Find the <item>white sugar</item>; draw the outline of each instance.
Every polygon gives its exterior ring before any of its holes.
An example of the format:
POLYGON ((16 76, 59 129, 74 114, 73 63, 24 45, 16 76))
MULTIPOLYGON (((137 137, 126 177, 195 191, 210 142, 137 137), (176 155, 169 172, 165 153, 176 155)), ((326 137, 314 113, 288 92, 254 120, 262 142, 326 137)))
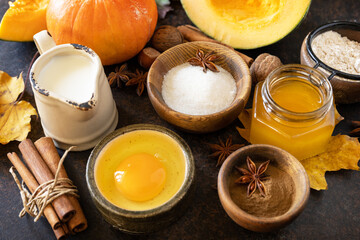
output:
POLYGON ((207 69, 207 73, 203 73, 203 67, 193 66, 188 63, 183 64, 173 68, 165 75, 162 87, 162 95, 165 102, 172 109, 179 112, 191 115, 205 115, 219 112, 227 108, 234 100, 236 93, 236 84, 234 79, 230 73, 219 66, 216 66, 220 72, 213 72, 207 69))

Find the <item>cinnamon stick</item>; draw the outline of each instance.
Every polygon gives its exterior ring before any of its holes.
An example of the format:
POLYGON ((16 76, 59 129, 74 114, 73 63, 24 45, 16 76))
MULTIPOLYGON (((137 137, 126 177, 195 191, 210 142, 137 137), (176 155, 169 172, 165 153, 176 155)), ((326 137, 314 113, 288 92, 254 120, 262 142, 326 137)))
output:
POLYGON ((202 31, 195 27, 190 25, 182 25, 177 27, 178 29, 182 34, 185 40, 190 41, 203 41, 217 43, 227 47, 235 51, 246 63, 249 67, 250 67, 254 59, 246 55, 235 50, 235 49, 228 45, 208 37, 202 31))
MULTIPOLYGON (((16 153, 14 152, 12 153, 8 153, 7 156, 8 158, 16 169, 27 186, 31 193, 33 193, 39 185, 35 178, 23 163, 16 153)), ((61 235, 61 231, 63 231, 61 227, 61 223, 52 206, 50 205, 49 205, 45 207, 44 212, 43 210, 44 215, 54 231, 54 232, 56 236, 60 236, 61 235), (60 229, 62 230, 57 230, 60 229)))
MULTIPOLYGON (((36 147, 41 156, 44 160, 53 174, 55 174, 57 170, 60 159, 60 157, 53 142, 51 138, 47 137, 42 137, 34 143, 36 147)), ((82 209, 78 201, 78 199, 73 196, 69 196, 69 199, 74 207, 76 211, 75 215, 67 222, 68 228, 69 226, 70 231, 75 233, 83 231, 87 228, 87 221, 85 217, 82 209)), ((61 166, 59 173, 59 178, 68 178, 68 176, 64 167, 65 166, 61 166)))
POLYGON ((63 223, 62 226, 62 228, 64 232, 66 235, 70 235, 70 232, 67 226, 67 223, 63 223))
MULTIPOLYGON (((54 176, 38 152, 30 139, 26 139, 19 144, 19 148, 22 154, 24 159, 34 176, 40 184, 47 182, 54 179, 54 176)), ((74 216, 75 210, 67 196, 62 195, 57 198, 53 200, 52 204, 58 216, 62 222, 66 222, 74 216)))
POLYGON ((66 239, 67 234, 68 235, 61 226, 60 228, 59 228, 55 230, 54 231, 55 236, 57 239, 58 240, 62 240, 66 239))
POLYGON ((140 66, 146 69, 148 69, 150 68, 152 64, 155 60, 161 53, 157 50, 151 47, 147 47, 143 49, 142 50, 138 55, 138 61, 140 66))

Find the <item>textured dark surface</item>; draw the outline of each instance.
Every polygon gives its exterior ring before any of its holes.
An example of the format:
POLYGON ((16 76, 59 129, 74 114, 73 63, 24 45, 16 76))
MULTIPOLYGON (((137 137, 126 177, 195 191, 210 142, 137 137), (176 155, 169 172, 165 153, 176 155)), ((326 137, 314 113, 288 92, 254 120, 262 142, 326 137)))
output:
MULTIPOLYGON (((208 158, 211 150, 203 143, 208 142, 217 142, 218 136, 224 139, 231 135, 235 143, 242 143, 246 142, 237 134, 235 127, 239 122, 235 121, 232 125, 216 133, 200 135, 189 134, 179 131, 159 118, 153 109, 146 93, 139 98, 136 94, 134 88, 129 87, 125 89, 113 89, 113 93, 119 112, 119 121, 118 128, 127 125, 137 123, 148 123, 159 124, 173 130, 183 137, 192 149, 196 164, 196 196, 192 205, 178 221, 167 228, 153 234, 144 236, 127 235, 114 229, 104 221, 92 202, 86 186, 85 175, 86 164, 90 151, 70 153, 65 163, 66 168, 70 177, 79 188, 83 208, 89 222, 88 230, 69 238, 73 239, 360 239, 360 173, 355 171, 340 171, 326 174, 329 190, 319 192, 312 190, 309 201, 303 213, 290 225, 276 232, 265 234, 253 233, 238 226, 227 216, 219 201, 215 187, 218 170, 215 166, 217 160, 208 158)), ((0 147, 0 239, 54 239, 53 233, 44 218, 35 224, 31 217, 18 218, 18 214, 21 209, 21 202, 17 188, 8 171, 10 164, 6 157, 6 153, 12 151, 19 152, 17 148, 18 142, 13 142, 0 147)), ((308 15, 301 24, 289 35, 280 41, 270 46, 255 50, 243 52, 255 58, 259 53, 266 52, 279 56, 284 63, 299 63, 300 45, 307 33, 319 25, 334 20, 351 20, 360 21, 360 0, 313 0, 308 15)), ((22 72, 26 72, 32 57, 36 51, 34 43, 21 43, 0 41, 0 69, 14 76, 22 72)), ((175 10, 167 16, 165 20, 160 20, 158 24, 170 24, 175 25, 191 23, 178 2, 173 2, 175 10)), ((360 103, 350 105, 339 105, 338 110, 347 120, 360 120, 360 103)), ((32 118, 32 130, 28 137, 34 141, 44 135, 38 118, 32 118)), ((347 134, 351 128, 349 122, 343 121, 336 128, 334 134, 347 134)), ((30 101, 35 106, 32 91, 27 81, 24 99, 30 101)), ((7 1, 0 0, 0 16, 2 16, 7 8, 7 1)), ((106 74, 113 70, 115 66, 105 67, 106 74)), ((131 60, 130 65, 136 65, 131 60)))

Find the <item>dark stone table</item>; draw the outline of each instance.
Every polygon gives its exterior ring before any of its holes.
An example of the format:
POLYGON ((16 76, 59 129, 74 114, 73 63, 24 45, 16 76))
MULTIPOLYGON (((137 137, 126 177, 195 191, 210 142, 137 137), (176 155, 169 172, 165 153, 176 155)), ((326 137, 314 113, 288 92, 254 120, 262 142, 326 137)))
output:
MULTIPOLYGON (((124 89, 112 89, 119 113, 119 121, 117 128, 136 123, 151 123, 161 125, 172 129, 185 139, 191 148, 196 162, 196 196, 192 205, 178 221, 166 228, 153 234, 142 236, 134 236, 123 233, 114 229, 104 221, 92 202, 85 182, 85 168, 90 151, 70 153, 65 163, 66 168, 70 177, 78 187, 81 196, 80 200, 90 225, 87 230, 69 239, 225 239, 360 239, 360 172, 343 170, 326 174, 329 189, 325 191, 311 191, 310 199, 303 213, 290 225, 276 232, 264 234, 255 233, 244 229, 233 222, 226 214, 221 205, 215 188, 217 176, 219 169, 215 167, 216 159, 209 158, 210 150, 204 143, 209 142, 215 143, 219 137, 224 139, 231 135, 235 143, 246 143, 236 132, 235 126, 240 125, 238 121, 220 131, 210 134, 199 135, 189 134, 178 130, 158 117, 151 105, 146 93, 139 98, 136 94, 134 88, 129 87, 124 89)), ((13 180, 8 171, 11 165, 6 157, 6 153, 12 151, 19 152, 17 148, 18 142, 13 142, 0 146, 0 239, 55 239, 46 219, 42 219, 35 224, 30 216, 19 219, 18 214, 22 207, 19 193, 13 180)), ((334 20, 360 20, 360 0, 313 0, 309 13, 299 27, 282 40, 270 46, 259 49, 243 52, 254 58, 263 51, 279 56, 284 63, 299 63, 300 45, 307 33, 319 25, 334 20)), ((36 50, 34 43, 24 43, 0 41, 0 70, 6 71, 12 76, 16 76, 21 72, 26 73, 32 58, 36 50)), ((347 134, 350 130, 350 124, 346 120, 360 120, 360 103, 350 105, 338 105, 338 111, 346 118, 336 128, 334 134, 347 134)), ((158 23, 176 25, 190 23, 179 2, 173 2, 174 11, 158 23)), ((44 135, 38 117, 31 120, 32 130, 28 137, 34 141, 44 135)), ((27 82, 24 99, 35 105, 29 82, 27 82)), ((7 10, 7 1, 3 0, 0 3, 0 17, 7 10)), ((115 66, 105 67, 106 74, 113 70, 115 66)))

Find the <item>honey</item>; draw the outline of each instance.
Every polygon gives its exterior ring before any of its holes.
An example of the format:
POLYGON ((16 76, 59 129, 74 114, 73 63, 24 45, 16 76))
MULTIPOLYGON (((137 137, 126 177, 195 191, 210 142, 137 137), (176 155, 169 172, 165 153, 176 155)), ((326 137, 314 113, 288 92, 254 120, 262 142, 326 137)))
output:
POLYGON ((149 130, 135 130, 119 136, 107 144, 99 154, 95 166, 95 182, 101 193, 108 201, 117 206, 124 209, 137 211, 153 209, 163 204, 171 199, 180 189, 185 179, 185 167, 186 161, 184 153, 178 143, 168 135, 157 131, 149 130))
POLYGON ((265 82, 260 82, 256 87, 254 95, 252 117, 250 133, 250 142, 254 144, 270 144, 281 148, 287 151, 300 160, 313 156, 325 151, 325 148, 332 134, 335 125, 333 99, 331 86, 328 80, 320 73, 314 69, 305 66, 293 64, 283 66, 269 75, 265 82))

